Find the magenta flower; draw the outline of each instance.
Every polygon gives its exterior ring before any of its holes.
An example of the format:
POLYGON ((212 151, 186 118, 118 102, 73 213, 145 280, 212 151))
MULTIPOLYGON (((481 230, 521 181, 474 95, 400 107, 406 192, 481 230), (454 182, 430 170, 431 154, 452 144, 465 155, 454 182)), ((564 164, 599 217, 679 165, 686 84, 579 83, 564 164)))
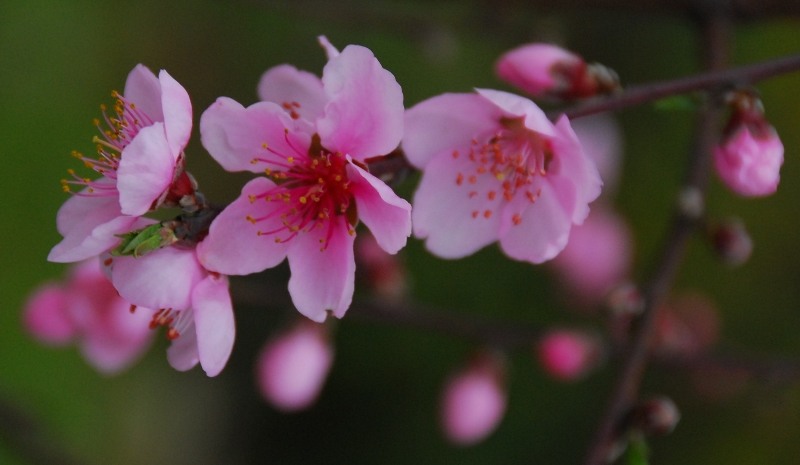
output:
POLYGON ((277 408, 287 412, 302 410, 308 407, 316 400, 326 380, 334 358, 333 349, 328 340, 328 335, 322 326, 305 320, 269 341, 263 348, 257 364, 257 383, 264 398, 277 408))
POLYGON ((566 116, 553 125, 533 102, 518 96, 494 90, 478 90, 478 94, 445 94, 425 101, 406 111, 406 133, 402 145, 410 162, 424 172, 414 198, 413 222, 415 235, 426 240, 426 246, 433 253, 444 258, 464 257, 495 241, 508 256, 518 260, 541 263, 554 257, 565 247, 572 224, 581 224, 589 212, 588 204, 600 195, 601 182, 594 162, 586 156, 566 116))
POLYGON ((26 328, 37 340, 48 345, 61 346, 73 342, 77 344, 85 359, 100 372, 111 374, 124 370, 140 357, 150 344, 152 340, 148 324, 153 312, 145 307, 132 310, 130 303, 121 298, 103 273, 98 260, 91 260, 76 264, 65 283, 45 285, 32 295, 25 306, 23 321, 26 328))
POLYGON ((74 262, 98 255, 114 247, 119 241, 117 235, 147 225, 139 217, 160 205, 167 197, 174 181, 183 180, 183 150, 190 136, 192 124, 191 103, 185 89, 165 71, 161 71, 158 78, 143 65, 137 65, 128 75, 123 96, 115 92, 116 103, 110 116, 103 106, 104 118, 95 122, 101 134, 95 138, 98 155, 96 159, 74 152, 84 165, 100 174, 100 178, 94 180, 79 176, 70 169, 72 179, 61 181, 68 193, 73 186, 82 188, 68 199, 58 212, 57 229, 64 239, 51 250, 48 260, 58 262, 74 262))
POLYGON ((157 309, 150 322, 151 329, 160 326, 167 326, 167 336, 172 342, 167 354, 169 363, 179 371, 189 370, 199 363, 208 376, 216 376, 224 368, 231 353, 235 336, 234 318, 227 277, 207 270, 198 262, 195 249, 187 249, 173 246, 159 249, 137 258, 129 256, 107 257, 104 262, 115 288, 124 299, 134 305, 157 309))
POLYGON ((591 369, 595 368, 602 357, 602 349, 595 337, 576 330, 566 330, 562 329, 549 331, 538 343, 536 350, 539 361, 547 374, 561 381, 575 381, 585 376, 591 369))
POLYGON ((220 98, 203 114, 200 125, 203 143, 213 157, 228 171, 249 171, 267 175, 252 180, 243 188, 241 196, 226 208, 212 223, 208 236, 198 247, 199 259, 208 269, 227 274, 247 274, 274 267, 287 257, 292 274, 288 289, 298 310, 312 320, 323 321, 329 309, 338 317, 343 316, 352 299, 355 268, 353 246, 356 224, 360 220, 368 227, 384 250, 393 254, 404 246, 410 233, 410 205, 365 169, 368 158, 386 154, 396 148, 402 135, 403 121, 402 92, 394 77, 384 69, 368 48, 350 45, 339 54, 329 46, 330 59, 324 69, 322 79, 287 65, 272 68, 262 78, 259 88, 264 101, 246 108, 229 98, 220 98))
POLYGON ((776 131, 768 125, 761 130, 756 132, 751 130, 748 126, 743 125, 714 149, 714 159, 717 173, 729 188, 742 196, 751 197, 767 196, 773 194, 777 189, 780 178, 780 169, 783 163, 784 155, 784 147, 776 131))

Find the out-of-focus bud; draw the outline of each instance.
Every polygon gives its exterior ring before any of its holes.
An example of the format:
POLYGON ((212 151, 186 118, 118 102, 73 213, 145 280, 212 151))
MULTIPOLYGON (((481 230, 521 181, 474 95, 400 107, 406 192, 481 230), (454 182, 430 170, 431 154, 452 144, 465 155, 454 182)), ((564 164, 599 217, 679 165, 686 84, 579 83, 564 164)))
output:
POLYGON ((534 97, 539 97, 562 100, 574 100, 612 92, 620 89, 619 80, 615 72, 600 64, 587 64, 582 57, 552 44, 540 43, 533 43, 520 46, 505 53, 498 60, 495 66, 496 73, 503 80, 534 97))
POLYGON ((742 91, 732 94, 729 100, 732 110, 730 120, 724 132, 723 139, 714 150, 714 160, 717 174, 729 188, 740 195, 748 197, 758 197, 771 195, 776 191, 780 178, 780 169, 783 163, 784 155, 783 145, 776 131, 766 120, 760 99, 751 92, 742 91))
POLYGON ((405 296, 408 290, 408 281, 405 266, 398 256, 389 254, 382 249, 372 235, 358 233, 355 244, 355 257, 357 261, 357 272, 359 276, 372 291, 380 297, 399 300, 405 296))
POLYGON ((536 349, 538 359, 547 374, 560 381, 574 381, 585 377, 602 359, 603 351, 599 340, 593 336, 577 330, 553 330, 546 334, 539 342, 536 349))
POLYGON ((656 334, 654 338, 654 352, 666 356, 691 357, 706 350, 718 341, 719 333, 719 320, 715 306, 707 297, 699 294, 687 294, 673 299, 658 310, 656 326, 656 334))
POLYGON ((287 412, 298 411, 309 407, 319 395, 332 365, 334 355, 325 326, 303 320, 287 331, 271 339, 263 348, 257 362, 256 372, 256 380, 261 393, 265 399, 278 409, 287 412))
POLYGON ((633 408, 630 414, 630 421, 629 425, 632 429, 641 433, 645 436, 663 436, 672 432, 676 426, 680 419, 680 413, 677 407, 673 401, 665 396, 658 396, 643 401, 633 408))
POLYGON ((466 446, 478 443, 491 434, 499 424, 505 413, 507 400, 504 363, 497 355, 482 353, 470 362, 468 366, 452 374, 445 384, 441 400, 440 419, 444 434, 450 441, 458 445, 466 446))
POLYGON ((631 235, 623 219, 610 209, 600 207, 592 210, 582 225, 575 226, 570 233, 569 241, 564 249, 552 262, 554 268, 569 294, 577 305, 591 306, 602 302, 611 290, 625 278, 629 271, 631 260, 631 235))
POLYGON ((45 285, 33 294, 26 303, 23 315, 23 323, 30 334, 44 344, 59 346, 74 342, 80 349, 86 361, 99 371, 108 374, 116 373, 126 368, 144 352, 152 341, 152 333, 149 328, 153 310, 133 307, 120 296, 103 272, 97 260, 89 260, 72 266, 68 279, 62 283, 45 285))
POLYGON ((751 257, 753 246, 753 242, 747 231, 743 222, 737 218, 732 218, 725 221, 712 225, 709 229, 709 238, 714 249, 718 256, 727 264, 733 266, 738 266, 743 264, 751 257))

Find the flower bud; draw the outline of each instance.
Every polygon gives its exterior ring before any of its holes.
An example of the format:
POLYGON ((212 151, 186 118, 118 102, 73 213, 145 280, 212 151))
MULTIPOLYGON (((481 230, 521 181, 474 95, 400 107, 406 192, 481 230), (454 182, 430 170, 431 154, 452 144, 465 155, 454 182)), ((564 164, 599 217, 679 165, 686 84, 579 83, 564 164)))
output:
POLYGON ((656 333, 654 339, 654 350, 659 354, 666 356, 688 357, 695 356, 710 348, 719 339, 719 318, 713 302, 701 294, 687 294, 673 299, 659 309, 656 324, 656 333))
POLYGON ((278 409, 287 412, 298 411, 309 407, 317 398, 329 373, 333 360, 333 351, 324 326, 302 320, 296 326, 272 339, 265 345, 257 362, 257 383, 261 393, 265 399, 278 409))
POLYGON ((497 75, 503 80, 534 97, 541 97, 567 100, 584 98, 612 92, 620 88, 618 78, 613 71, 599 64, 587 64, 580 56, 552 44, 534 43, 518 47, 502 55, 497 62, 495 68, 497 75))
POLYGON ((750 258, 753 247, 753 242, 746 229, 743 222, 736 217, 714 225, 710 228, 709 235, 713 248, 719 257, 727 264, 733 266, 738 266, 743 264, 750 258))
POLYGON ((718 146, 714 148, 714 160, 717 173, 724 183, 732 190, 740 195, 748 197, 757 197, 771 195, 776 191, 780 178, 780 168, 783 163, 784 153, 783 145, 776 131, 765 119, 762 106, 759 99, 748 92, 738 92, 731 99, 733 111, 722 140, 718 146))
POLYGON ((583 332, 572 330, 553 330, 544 336, 539 342, 536 350, 539 361, 547 374, 560 381, 574 381, 584 377, 593 368, 597 365, 601 358, 602 350, 596 338, 583 332))
POLYGON ((393 255, 386 252, 380 247, 372 234, 360 234, 357 238, 355 244, 355 257, 357 261, 357 272, 374 293, 381 297, 396 300, 400 299, 408 292, 408 283, 406 270, 404 265, 397 255, 393 255))
POLYGON ((441 424, 445 435, 453 443, 464 446, 471 445, 480 442, 494 431, 502 419, 506 409, 507 397, 504 379, 504 368, 500 360, 488 354, 481 354, 465 368, 451 375, 445 385, 442 396, 440 414, 441 424))
POLYGON ((669 398, 662 396, 658 396, 643 401, 633 408, 630 415, 630 427, 646 436, 663 436, 673 431, 680 419, 680 413, 674 402, 669 398))

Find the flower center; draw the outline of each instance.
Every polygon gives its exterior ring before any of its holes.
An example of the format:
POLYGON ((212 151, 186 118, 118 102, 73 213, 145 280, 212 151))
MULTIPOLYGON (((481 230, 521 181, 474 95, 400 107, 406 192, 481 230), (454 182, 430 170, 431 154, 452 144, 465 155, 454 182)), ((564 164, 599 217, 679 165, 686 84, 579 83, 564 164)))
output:
POLYGON ((129 144, 142 128, 153 124, 153 120, 115 90, 111 96, 116 99, 111 115, 105 104, 100 107, 103 115, 102 120, 96 118, 93 122, 101 135, 93 137, 93 141, 96 145, 97 158, 88 157, 77 151, 72 151, 72 156, 80 160, 88 168, 100 174, 102 178, 95 180, 78 176, 74 170, 68 169, 69 179, 61 179, 62 188, 65 192, 72 193, 72 186, 80 186, 82 190, 75 195, 116 195, 116 174, 123 149, 129 144))
POLYGON ((275 186, 262 193, 248 197, 250 202, 265 201, 271 204, 270 212, 261 217, 247 216, 247 220, 254 224, 269 220, 272 225, 270 229, 257 231, 260 236, 272 236, 274 241, 278 243, 287 242, 301 233, 309 232, 316 229, 327 228, 324 238, 320 240, 324 251, 337 223, 337 215, 347 215, 348 233, 354 234, 353 226, 356 222, 355 207, 346 168, 349 162, 344 154, 331 152, 320 145, 318 136, 314 135, 310 148, 306 151, 299 150, 290 140, 287 131, 284 136, 292 153, 284 154, 272 149, 265 143, 263 147, 267 153, 266 157, 253 158, 252 163, 267 163, 270 167, 265 169, 265 175, 275 182, 275 186), (274 223, 275 218, 279 219, 278 226, 274 223))
MULTIPOLYGON (((508 129, 501 130, 484 143, 473 139, 468 153, 463 154, 455 149, 452 153, 453 159, 468 158, 468 168, 457 172, 455 180, 456 185, 466 190, 468 198, 480 201, 485 208, 472 210, 471 217, 489 219, 501 205, 509 203, 518 196, 523 196, 531 204, 535 203, 541 194, 538 178, 546 178, 553 156, 552 148, 549 141, 521 126, 522 120, 505 119, 500 122, 508 129), (483 202, 484 198, 489 204, 483 202)), ((522 221, 521 211, 512 214, 512 224, 519 225, 522 221)))
POLYGON ((177 310, 169 308, 160 309, 154 313, 149 326, 151 330, 161 326, 167 327, 167 331, 166 335, 168 340, 172 341, 185 334, 193 320, 193 313, 189 310, 177 310))

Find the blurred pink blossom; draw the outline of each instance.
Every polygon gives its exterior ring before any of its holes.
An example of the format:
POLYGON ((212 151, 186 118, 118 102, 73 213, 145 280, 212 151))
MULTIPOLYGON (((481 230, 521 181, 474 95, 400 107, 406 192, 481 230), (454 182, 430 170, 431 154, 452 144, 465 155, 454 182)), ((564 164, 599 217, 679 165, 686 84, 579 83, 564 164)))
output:
POLYGON ((356 225, 360 220, 367 226, 385 251, 395 253, 404 247, 411 232, 410 205, 366 169, 366 159, 389 153, 398 146, 403 130, 402 92, 393 75, 383 68, 370 50, 360 46, 350 45, 340 53, 322 38, 330 59, 324 69, 322 79, 288 65, 273 67, 261 79, 259 91, 264 101, 245 107, 229 98, 220 98, 203 114, 200 125, 203 143, 213 157, 228 171, 248 171, 267 175, 252 180, 243 188, 241 196, 226 208, 212 223, 208 236, 198 247, 200 259, 209 269, 228 274, 249 274, 276 266, 287 257, 292 274, 288 286, 294 304, 303 315, 317 322, 325 320, 329 311, 337 317, 343 317, 352 300, 355 270, 353 246, 356 225))
POLYGON ((585 153, 567 118, 563 116, 554 126, 532 101, 512 94, 491 90, 479 90, 474 94, 444 94, 422 102, 406 112, 406 132, 402 145, 410 163, 424 172, 414 198, 413 222, 415 236, 426 240, 426 246, 433 253, 444 258, 465 257, 496 240, 505 254, 518 260, 540 263, 553 258, 565 247, 573 224, 581 224, 589 213, 589 203, 599 196, 602 184, 595 164, 585 153))
POLYGON ((600 360, 602 353, 601 348, 596 338, 583 332, 575 330, 552 330, 542 337, 537 346, 537 356, 546 373, 556 379, 563 381, 573 381, 584 377, 590 370, 594 368, 600 360))
POLYGON ((169 193, 172 183, 183 179, 183 151, 191 134, 192 122, 191 102, 185 89, 163 69, 157 78, 145 65, 137 65, 128 75, 123 96, 115 92, 116 103, 110 116, 103 105, 103 120, 95 120, 100 134, 93 139, 97 146, 97 158, 87 157, 77 152, 72 152, 87 167, 100 174, 100 178, 94 180, 77 175, 73 170, 69 170, 72 179, 62 181, 65 191, 69 192, 72 186, 81 187, 81 191, 73 194, 60 209, 57 216, 57 229, 64 239, 51 250, 48 260, 58 262, 74 262, 97 256, 119 244, 119 235, 150 223, 138 217, 161 204, 169 193))
POLYGON ((603 183, 603 193, 600 199, 609 199, 609 193, 613 193, 618 185, 622 166, 623 139, 620 127, 614 118, 606 114, 600 114, 579 118, 570 122, 585 152, 595 163, 603 183))
POLYGON ((355 240, 355 259, 361 275, 373 292, 382 297, 396 300, 401 298, 408 292, 408 276, 404 265, 398 256, 390 254, 383 250, 371 234, 362 234, 355 240))
POLYGON ((465 368, 451 375, 444 387, 441 402, 441 424, 446 437, 453 443, 464 446, 475 444, 489 436, 498 426, 506 411, 507 398, 504 369, 500 361, 489 355, 481 354, 465 368))
POLYGON ((334 353, 324 326, 306 321, 302 321, 289 330, 278 335, 265 345, 257 362, 256 381, 264 398, 278 409, 285 411, 295 411, 307 408, 316 400, 323 386, 332 365, 334 353))
POLYGON ((763 131, 755 132, 743 125, 714 149, 714 159, 717 173, 729 188, 740 195, 748 197, 754 197, 771 195, 776 191, 780 178, 780 168, 783 163, 784 153, 783 145, 776 131, 770 126, 763 131))
POLYGON ((100 372, 110 374, 122 371, 138 359, 151 343, 152 339, 148 324, 152 316, 153 311, 142 307, 134 310, 128 302, 121 298, 101 270, 98 260, 89 260, 77 264, 71 268, 69 276, 64 283, 53 283, 43 286, 30 297, 24 309, 23 322, 26 328, 36 339, 45 344, 59 346, 75 342, 78 346, 85 359, 100 372))

